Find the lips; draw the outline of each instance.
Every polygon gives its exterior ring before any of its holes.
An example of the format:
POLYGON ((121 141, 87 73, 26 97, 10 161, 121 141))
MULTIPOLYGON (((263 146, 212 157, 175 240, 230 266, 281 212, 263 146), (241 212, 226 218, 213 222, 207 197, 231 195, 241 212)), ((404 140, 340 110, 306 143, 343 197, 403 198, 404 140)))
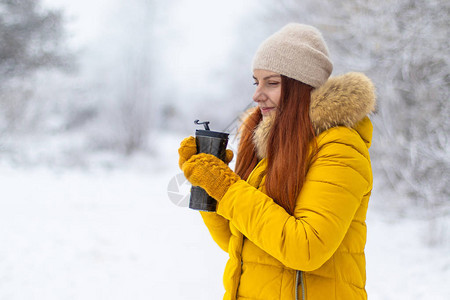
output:
POLYGON ((260 107, 261 112, 264 114, 265 114, 273 110, 275 108, 273 107, 260 107))

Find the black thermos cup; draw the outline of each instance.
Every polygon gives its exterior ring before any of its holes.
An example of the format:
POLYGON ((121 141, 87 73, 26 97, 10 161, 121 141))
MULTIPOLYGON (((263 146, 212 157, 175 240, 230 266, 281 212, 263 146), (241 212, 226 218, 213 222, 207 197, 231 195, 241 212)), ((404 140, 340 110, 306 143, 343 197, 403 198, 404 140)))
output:
MULTIPOLYGON (((205 153, 213 155, 224 161, 225 161, 227 143, 229 134, 222 132, 211 131, 208 126, 209 122, 204 122, 200 123, 197 119, 194 124, 203 124, 206 130, 196 130, 195 134, 197 150, 197 153, 205 153)), ((196 186, 192 186, 190 199, 189 208, 201 211, 216 211, 216 207, 217 201, 206 193, 204 189, 196 186)))

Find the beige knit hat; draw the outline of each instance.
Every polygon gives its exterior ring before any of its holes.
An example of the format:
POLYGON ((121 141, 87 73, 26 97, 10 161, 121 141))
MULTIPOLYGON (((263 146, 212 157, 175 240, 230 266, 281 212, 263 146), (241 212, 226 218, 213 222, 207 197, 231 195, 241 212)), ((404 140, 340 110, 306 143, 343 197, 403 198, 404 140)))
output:
POLYGON ((263 42, 258 49, 254 57, 253 64, 253 70, 258 69, 268 70, 297 80, 317 88, 327 81, 332 71, 333 67, 332 63, 329 58, 328 50, 324 40, 320 32, 314 27, 307 25, 294 23, 290 23, 277 32, 272 35, 263 42))

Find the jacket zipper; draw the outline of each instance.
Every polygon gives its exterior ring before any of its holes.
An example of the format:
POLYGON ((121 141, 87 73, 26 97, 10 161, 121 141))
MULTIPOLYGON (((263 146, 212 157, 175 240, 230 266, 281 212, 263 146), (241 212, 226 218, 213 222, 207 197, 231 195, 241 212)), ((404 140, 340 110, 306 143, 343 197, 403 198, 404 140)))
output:
POLYGON ((241 249, 240 252, 240 271, 239 271, 240 273, 235 280, 235 288, 236 286, 234 293, 236 300, 237 298, 237 293, 239 288, 241 275, 242 273, 243 262, 242 255, 243 244, 244 242, 245 237, 242 233, 242 238, 239 247, 241 249))
POLYGON ((305 289, 303 276, 303 272, 301 271, 296 271, 296 276, 295 293, 295 300, 299 300, 298 297, 298 288, 299 280, 302 287, 302 300, 305 300, 305 289))

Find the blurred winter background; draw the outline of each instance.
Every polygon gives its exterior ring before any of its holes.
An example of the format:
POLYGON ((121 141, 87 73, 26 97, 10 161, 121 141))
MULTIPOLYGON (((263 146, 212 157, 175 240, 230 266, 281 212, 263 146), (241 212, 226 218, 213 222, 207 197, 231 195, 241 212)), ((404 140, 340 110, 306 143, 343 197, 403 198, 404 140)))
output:
POLYGON ((252 102, 251 58, 260 41, 289 21, 313 24, 323 32, 335 64, 334 76, 352 70, 366 73, 377 85, 378 111, 372 118, 375 128, 371 153, 376 182, 368 213, 367 290, 371 299, 450 299, 450 121, 449 89, 450 81, 450 2, 446 0, 305 1, 283 0, 237 1, 177 0, 167 1, 145 0, 0 0, 0 299, 221 299, 223 292, 221 279, 227 256, 213 242, 197 213, 168 199, 168 189, 182 197, 188 192, 188 185, 178 181, 177 150, 180 140, 195 131, 194 119, 210 120, 213 130, 227 130, 235 135, 237 118, 252 102))

